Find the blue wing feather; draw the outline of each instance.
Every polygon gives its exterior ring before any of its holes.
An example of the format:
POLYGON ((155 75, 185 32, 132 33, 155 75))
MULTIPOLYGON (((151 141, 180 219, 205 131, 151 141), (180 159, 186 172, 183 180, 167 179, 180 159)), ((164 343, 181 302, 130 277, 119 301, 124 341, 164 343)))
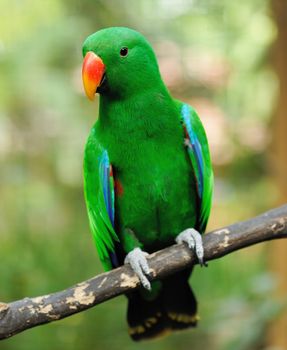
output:
POLYGON ((104 200, 108 215, 114 229, 114 190, 115 189, 111 188, 111 184, 110 177, 112 176, 111 172, 111 168, 107 151, 105 150, 101 156, 100 163, 101 179, 101 183, 103 188, 104 200))
POLYGON ((91 229, 100 258, 106 270, 108 270, 119 265, 117 257, 116 247, 119 241, 118 237, 115 231, 115 218, 114 195, 114 183, 112 171, 112 167, 109 160, 108 152, 99 144, 95 135, 95 130, 93 127, 86 146, 84 162, 84 183, 85 195, 91 229))
POLYGON ((196 180, 197 190, 199 201, 200 212, 199 219, 199 227, 201 231, 204 231, 210 214, 213 186, 213 175, 210 158, 207 139, 202 125, 199 118, 194 110, 188 104, 183 104, 181 110, 181 115, 183 124, 186 131, 186 135, 188 140, 188 151, 196 180))
POLYGON ((192 127, 190 117, 190 108, 188 105, 184 104, 182 107, 182 112, 181 110, 184 125, 185 125, 187 133, 189 138, 190 144, 188 148, 189 152, 192 152, 194 155, 196 160, 196 164, 199 176, 197 177, 198 194, 201 200, 202 199, 203 191, 203 160, 202 149, 197 136, 195 132, 192 127))

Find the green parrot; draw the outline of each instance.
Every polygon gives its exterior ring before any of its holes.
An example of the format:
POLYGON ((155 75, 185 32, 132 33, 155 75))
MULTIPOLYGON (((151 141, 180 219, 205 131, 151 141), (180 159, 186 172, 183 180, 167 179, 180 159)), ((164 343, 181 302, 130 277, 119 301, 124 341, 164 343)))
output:
POLYGON ((195 327, 198 319, 196 299, 188 283, 191 267, 163 280, 149 283, 149 268, 146 255, 176 243, 185 243, 194 250, 201 265, 204 264, 204 254, 201 235, 205 230, 210 213, 213 187, 213 175, 207 138, 199 117, 191 106, 172 98, 161 78, 157 61, 152 47, 140 33, 126 27, 113 27, 101 30, 89 36, 83 44, 83 53, 84 59, 82 73, 85 92, 89 99, 93 100, 96 93, 100 94, 99 116, 91 131, 86 144, 84 159, 84 191, 90 225, 98 253, 105 270, 109 270, 128 262, 141 281, 142 287, 138 290, 127 294, 128 300, 127 320, 129 325, 129 333, 133 341, 155 337, 167 331, 195 327))

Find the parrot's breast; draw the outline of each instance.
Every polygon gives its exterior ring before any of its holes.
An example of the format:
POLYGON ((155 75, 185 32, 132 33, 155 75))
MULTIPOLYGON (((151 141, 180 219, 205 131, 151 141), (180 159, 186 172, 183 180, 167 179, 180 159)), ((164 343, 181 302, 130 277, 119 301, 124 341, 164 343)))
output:
POLYGON ((180 232, 189 227, 194 227, 199 213, 196 186, 191 164, 184 143, 184 131, 180 119, 180 112, 167 96, 155 94, 153 98, 146 101, 141 100, 136 104, 127 104, 123 106, 119 103, 114 105, 102 104, 100 119, 97 125, 97 137, 99 141, 108 152, 113 171, 115 183, 115 215, 116 231, 121 238, 127 228, 133 231, 145 250, 152 251, 172 244, 175 238, 180 232))
POLYGON ((138 238, 144 245, 146 250, 154 250, 171 244, 179 232, 189 227, 193 227, 196 221, 197 207, 197 195, 192 170, 183 143, 171 144, 152 144, 145 142, 135 148, 125 149, 120 158, 114 160, 115 192, 115 210, 118 229, 122 231, 126 228, 132 229, 138 238))

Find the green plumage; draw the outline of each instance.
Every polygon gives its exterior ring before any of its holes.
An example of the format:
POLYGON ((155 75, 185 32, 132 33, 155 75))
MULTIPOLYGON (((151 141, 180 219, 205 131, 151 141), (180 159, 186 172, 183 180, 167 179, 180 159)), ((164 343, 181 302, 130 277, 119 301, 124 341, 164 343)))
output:
POLYGON ((83 52, 93 51, 101 57, 106 67, 107 85, 100 98, 99 118, 92 129, 85 149, 84 172, 85 196, 91 228, 99 255, 106 270, 111 269, 114 265, 112 256, 116 256, 117 262, 121 265, 126 254, 137 246, 150 253, 173 244, 176 236, 185 229, 192 227, 202 232, 206 226, 210 211, 213 181, 208 145, 203 127, 195 111, 190 107, 188 118, 200 146, 201 156, 201 167, 197 155, 185 144, 186 132, 182 113, 183 103, 172 98, 161 79, 156 59, 150 44, 138 33, 126 28, 109 28, 91 35, 84 43, 83 52), (108 183, 103 183, 105 179, 100 162, 106 162, 112 171, 109 176, 108 183), (108 191, 110 205, 114 210, 114 226, 108 211, 105 191, 108 191), (119 52, 122 47, 128 47, 129 53, 127 57, 120 57, 119 52), (203 175, 202 192, 200 197, 198 185, 200 170, 203 175))

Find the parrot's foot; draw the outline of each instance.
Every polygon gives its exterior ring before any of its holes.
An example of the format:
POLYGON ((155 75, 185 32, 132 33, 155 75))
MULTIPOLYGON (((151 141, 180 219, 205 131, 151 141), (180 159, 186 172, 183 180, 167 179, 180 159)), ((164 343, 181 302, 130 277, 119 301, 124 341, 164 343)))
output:
POLYGON ((149 281, 146 276, 150 274, 149 267, 146 258, 149 254, 143 251, 139 248, 135 248, 130 252, 127 255, 124 261, 124 263, 128 263, 136 274, 144 288, 148 290, 151 290, 151 285, 149 281))
POLYGON ((192 228, 188 228, 182 232, 177 236, 175 240, 178 244, 182 243, 186 243, 190 249, 194 250, 195 253, 201 266, 207 266, 207 264, 204 260, 204 251, 201 234, 199 232, 192 228))

